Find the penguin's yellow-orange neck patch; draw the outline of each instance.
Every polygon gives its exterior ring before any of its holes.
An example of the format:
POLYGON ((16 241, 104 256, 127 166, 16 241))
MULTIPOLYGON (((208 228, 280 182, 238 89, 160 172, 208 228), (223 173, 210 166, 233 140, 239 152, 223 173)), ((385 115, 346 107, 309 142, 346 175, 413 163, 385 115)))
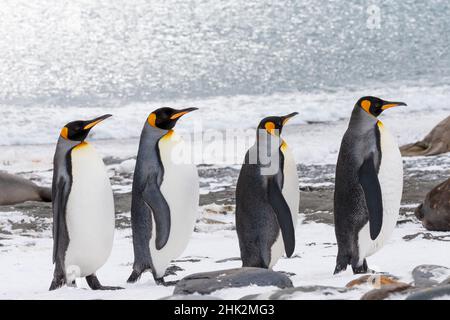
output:
POLYGON ((86 147, 89 145, 87 142, 83 141, 82 142, 78 144, 78 145, 74 147, 74 149, 78 149, 86 147))
POLYGON ((377 126, 381 129, 383 129, 384 128, 384 124, 379 120, 377 122, 377 126))
POLYGON ((286 142, 283 140, 282 141, 280 148, 283 152, 284 151, 286 150, 288 146, 286 142))
POLYGON ((67 127, 63 127, 63 128, 60 133, 60 136, 64 138, 64 139, 68 139, 68 129, 67 127))
POLYGON ((361 107, 368 113, 370 114, 370 109, 369 111, 371 104, 372 103, 368 100, 363 100, 361 103, 361 107))
POLYGON ((173 131, 172 129, 168 131, 162 138, 163 139, 171 139, 174 133, 174 129, 173 131))
POLYGON ((151 125, 152 127, 156 127, 156 115, 155 113, 151 113, 148 118, 147 120, 150 126, 151 125))

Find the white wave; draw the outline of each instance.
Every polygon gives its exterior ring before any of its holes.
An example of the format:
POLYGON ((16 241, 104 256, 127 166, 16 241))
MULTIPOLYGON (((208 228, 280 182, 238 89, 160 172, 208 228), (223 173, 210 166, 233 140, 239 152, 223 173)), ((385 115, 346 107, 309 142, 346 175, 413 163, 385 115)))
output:
MULTIPOLYGON (((348 119, 356 100, 363 95, 375 95, 387 99, 406 102, 408 106, 385 112, 391 116, 416 115, 418 119, 423 115, 445 116, 450 113, 450 86, 429 87, 392 85, 384 87, 333 92, 303 93, 280 93, 269 95, 245 95, 190 99, 180 99, 172 101, 138 103, 132 102, 120 105, 115 104, 91 107, 76 106, 28 105, 18 105, 6 104, 0 105, 0 145, 54 144, 62 127, 68 122, 81 119, 89 119, 105 113, 113 113, 113 117, 103 122, 92 130, 91 139, 133 139, 139 137, 143 125, 148 114, 156 108, 167 106, 178 108, 194 106, 201 109, 178 121, 177 129, 187 132, 200 127, 204 130, 246 129, 255 128, 262 118, 271 115, 281 115, 295 111, 299 111, 299 115, 292 119, 286 129, 293 125, 303 125, 308 122, 332 122, 344 119, 348 119)), ((409 137, 423 134, 421 128, 415 130, 412 124, 409 137)))

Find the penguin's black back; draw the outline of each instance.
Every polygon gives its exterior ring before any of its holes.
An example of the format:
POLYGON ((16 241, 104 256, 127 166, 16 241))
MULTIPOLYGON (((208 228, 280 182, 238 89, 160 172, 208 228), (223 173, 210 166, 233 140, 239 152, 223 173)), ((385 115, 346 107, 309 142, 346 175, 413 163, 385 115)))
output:
POLYGON ((271 248, 280 233, 280 229, 277 221, 276 214, 269 202, 268 196, 267 185, 268 181, 266 177, 261 174, 261 167, 257 164, 249 164, 249 153, 248 151, 237 182, 236 197, 236 226, 239 242, 242 262, 244 267, 257 267, 268 268, 271 260, 271 248))
POLYGON ((361 229, 369 220, 369 214, 363 188, 360 183, 358 173, 362 165, 367 158, 372 157, 377 171, 379 170, 381 159, 379 132, 375 121, 364 123, 361 127, 359 122, 366 121, 359 118, 367 116, 365 114, 361 114, 359 110, 353 113, 348 129, 343 137, 337 161, 335 182, 334 205, 334 219, 336 236, 339 248, 339 255, 343 257, 345 256, 349 259, 348 263, 355 263, 358 259, 358 234, 361 229))

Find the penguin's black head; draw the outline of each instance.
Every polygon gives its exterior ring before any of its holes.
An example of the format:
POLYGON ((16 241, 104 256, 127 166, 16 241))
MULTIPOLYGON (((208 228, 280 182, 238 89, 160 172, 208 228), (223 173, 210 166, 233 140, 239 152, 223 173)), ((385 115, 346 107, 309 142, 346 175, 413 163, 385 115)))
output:
POLYGON ((361 108, 368 113, 376 117, 378 117, 383 111, 392 107, 401 106, 406 106, 406 104, 402 102, 395 102, 385 101, 379 98, 371 96, 367 96, 359 99, 356 105, 356 106, 361 108))
POLYGON ((294 112, 284 116, 273 116, 267 117, 262 120, 261 121, 258 126, 258 129, 264 129, 270 134, 279 136, 281 134, 283 126, 285 125, 288 120, 298 114, 298 112, 294 112))
POLYGON ((81 120, 71 122, 66 125, 61 131, 60 136, 67 140, 76 141, 80 141, 80 142, 84 141, 92 128, 99 123, 107 118, 111 117, 111 114, 107 114, 91 120, 85 121, 81 120))
POLYGON ((151 113, 148 117, 147 122, 153 127, 166 130, 171 130, 175 125, 179 118, 188 113, 199 109, 197 108, 188 108, 179 110, 167 107, 163 107, 156 110, 151 113))

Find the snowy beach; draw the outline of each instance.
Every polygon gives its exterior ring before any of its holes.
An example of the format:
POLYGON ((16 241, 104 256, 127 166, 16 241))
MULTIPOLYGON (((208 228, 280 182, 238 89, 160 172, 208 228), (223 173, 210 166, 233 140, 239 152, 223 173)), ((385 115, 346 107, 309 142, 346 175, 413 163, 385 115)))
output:
MULTIPOLYGON (((125 284, 133 259, 130 223, 130 208, 132 175, 138 139, 114 140, 97 140, 91 141, 103 154, 115 193, 116 211, 116 231, 113 252, 107 263, 98 273, 106 284, 125 286, 126 290, 114 292, 96 292, 88 290, 84 280, 77 283, 83 289, 65 288, 52 292, 47 292, 52 274, 51 205, 42 203, 30 202, 13 206, 0 206, 0 251, 2 265, 0 298, 12 299, 157 299, 172 295, 174 287, 157 286, 147 272, 136 285, 125 284)), ((291 299, 358 299, 373 287, 369 284, 345 291, 335 289, 344 287, 349 281, 358 278, 350 270, 340 275, 332 276, 337 249, 333 225, 333 208, 334 168, 341 137, 346 128, 347 119, 330 122, 312 123, 294 123, 286 127, 285 138, 297 157, 301 194, 299 219, 296 232, 296 249, 293 258, 280 260, 273 270, 287 273, 295 286, 322 286, 333 287, 326 290, 318 288, 314 290, 293 295, 291 299)), ((450 238, 450 232, 430 232, 424 229, 412 213, 428 191, 448 176, 450 169, 450 154, 440 156, 404 158, 405 185, 399 221, 392 237, 384 249, 368 259, 375 271, 386 272, 407 283, 412 281, 411 271, 417 266, 423 264, 450 265, 450 259, 447 254, 450 238)), ((176 280, 193 273, 240 267, 238 242, 234 224, 234 194, 237 176, 240 168, 238 163, 230 165, 214 165, 210 163, 198 165, 201 185, 200 210, 193 237, 183 255, 172 264, 173 275, 167 277, 168 281, 176 280)), ((1 170, 13 172, 47 186, 51 183, 51 160, 54 144, 24 146, 2 146, 1 170)), ((382 120, 403 144, 425 135, 433 126, 449 113, 449 109, 442 107, 433 112, 410 111, 405 108, 382 116, 382 120)), ((265 293, 276 288, 254 286, 247 288, 235 288, 214 292, 212 296, 227 299, 238 299, 250 294, 265 293)), ((104 134, 108 127, 98 129, 99 135, 104 134)), ((405 295, 395 295, 391 298, 403 299, 405 295)))

